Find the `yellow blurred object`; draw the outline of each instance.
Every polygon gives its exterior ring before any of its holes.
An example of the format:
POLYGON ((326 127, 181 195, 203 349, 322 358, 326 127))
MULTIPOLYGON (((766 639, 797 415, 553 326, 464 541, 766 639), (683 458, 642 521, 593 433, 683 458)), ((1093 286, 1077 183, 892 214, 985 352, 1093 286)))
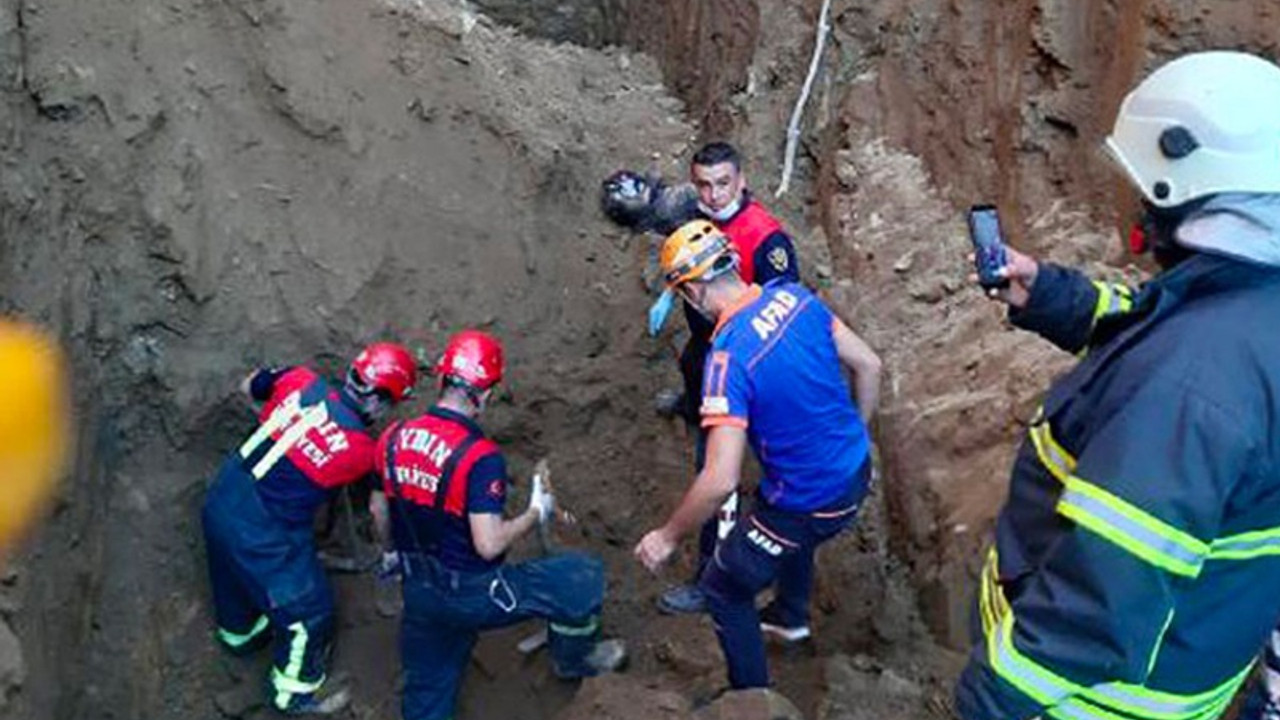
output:
POLYGON ((63 357, 55 343, 39 331, 25 324, 0 318, 0 418, 0 553, 6 551, 39 515, 52 495, 69 453, 69 410, 63 357))

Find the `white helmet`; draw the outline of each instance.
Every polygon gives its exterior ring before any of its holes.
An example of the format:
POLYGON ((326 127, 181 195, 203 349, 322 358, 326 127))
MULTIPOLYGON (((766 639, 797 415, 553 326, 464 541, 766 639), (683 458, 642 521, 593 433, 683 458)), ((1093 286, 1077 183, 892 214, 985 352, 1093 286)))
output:
POLYGON ((1150 203, 1163 208, 1177 207, 1188 201, 1219 193, 1280 193, 1280 67, 1259 57, 1239 52, 1216 51, 1186 55, 1159 68, 1125 97, 1105 148, 1150 203))

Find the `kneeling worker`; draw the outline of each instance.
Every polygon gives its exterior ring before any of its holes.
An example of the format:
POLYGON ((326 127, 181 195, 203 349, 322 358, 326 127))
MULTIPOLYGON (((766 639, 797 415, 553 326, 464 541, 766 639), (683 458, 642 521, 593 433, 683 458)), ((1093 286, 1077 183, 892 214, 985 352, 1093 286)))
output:
POLYGON ((404 720, 442 720, 454 717, 457 693, 478 633, 541 617, 549 620, 548 643, 556 673, 563 678, 585 677, 616 669, 626 657, 620 640, 599 641, 599 618, 605 587, 603 563, 590 555, 566 552, 518 564, 504 564, 504 555, 514 542, 554 516, 554 498, 535 476, 528 508, 514 519, 503 517, 508 481, 505 461, 497 445, 486 437, 476 422, 504 373, 503 349, 497 339, 480 331, 464 330, 450 339, 438 365, 439 399, 424 415, 389 427, 378 442, 376 459, 381 485, 371 496, 371 511, 381 537, 391 537, 402 562, 405 609, 400 641, 404 682, 402 713, 404 720))
POLYGON ((340 486, 364 480, 373 468, 374 439, 367 429, 410 394, 417 377, 417 363, 407 349, 393 342, 369 345, 351 364, 340 390, 306 367, 260 369, 245 379, 241 390, 260 406, 258 427, 239 448, 229 454, 206 495, 202 518, 219 641, 230 651, 241 656, 271 642, 274 661, 269 682, 272 706, 289 715, 337 714, 349 703, 349 691, 326 681, 325 668, 334 631, 334 603, 331 588, 315 552, 312 523, 316 511, 340 486))
POLYGON ((746 447, 751 444, 764 474, 754 507, 719 544, 699 580, 727 662, 730 683, 736 690, 769 685, 762 629, 794 641, 809 636, 808 613, 815 548, 851 525, 868 488, 870 440, 865 421, 876 409, 881 363, 875 353, 811 293, 797 283, 773 283, 763 288, 745 283, 737 271, 738 260, 726 235, 705 220, 682 225, 664 244, 661 260, 667 286, 717 324, 705 370, 701 408, 703 426, 710 428, 705 466, 667 523, 645 535, 635 549, 637 558, 653 572, 669 559, 680 540, 700 527, 738 486, 746 447), (777 582, 776 600, 760 614, 755 607, 756 594, 777 582), (842 363, 855 371, 854 400, 841 369, 842 363))

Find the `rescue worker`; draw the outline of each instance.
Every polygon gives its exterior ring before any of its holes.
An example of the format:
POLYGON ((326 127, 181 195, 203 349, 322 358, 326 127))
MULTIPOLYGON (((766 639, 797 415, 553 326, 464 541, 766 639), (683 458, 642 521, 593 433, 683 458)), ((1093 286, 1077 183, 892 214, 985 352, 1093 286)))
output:
POLYGON ((401 655, 404 678, 402 713, 404 720, 443 720, 454 716, 457 694, 479 632, 538 618, 549 620, 548 643, 556 673, 563 678, 578 678, 615 670, 625 659, 625 647, 617 640, 600 641, 599 617, 605 590, 603 563, 583 553, 565 552, 517 564, 504 564, 504 555, 516 541, 555 516, 554 496, 536 475, 526 510, 511 519, 503 516, 508 487, 507 467, 498 446, 486 437, 476 422, 504 374, 504 354, 498 339, 480 331, 465 330, 450 338, 436 368, 440 383, 438 399, 425 415, 391 426, 378 441, 376 461, 381 485, 371 494, 370 508, 381 537, 391 537, 402 564, 404 608, 401 636, 401 655))
POLYGON ((1136 246, 1149 245, 1164 270, 1136 292, 1010 251, 1006 269, 1009 288, 995 293, 1010 305, 1010 320, 1084 359, 1051 386, 1014 462, 1009 492, 981 581, 978 606, 982 634, 956 687, 956 708, 964 720, 999 720, 1024 718, 1210 720, 1223 714, 1254 662, 1254 656, 1280 612, 1280 394, 1280 334, 1275 333, 1280 294, 1280 67, 1236 51, 1189 54, 1158 69, 1126 96, 1105 147, 1141 195, 1144 211, 1136 246))
POLYGON ((0 318, 0 382, 5 388, 5 401, 0 407, 0 570, 9 548, 25 534, 49 503, 70 451, 68 400, 63 356, 55 343, 36 329, 24 323, 0 318))
MULTIPOLYGON (((738 151, 728 143, 714 142, 704 145, 693 157, 689 174, 698 197, 697 207, 702 217, 713 223, 729 240, 739 259, 737 273, 745 283, 799 282, 799 272, 793 243, 780 223, 753 196, 747 187, 738 151)), ((710 347, 714 325, 686 302, 684 310, 691 335, 679 358, 684 390, 675 408, 696 431, 695 470, 701 470, 706 449, 706 433, 702 428, 698 405, 702 386, 703 370, 710 347)), ((700 532, 698 560, 692 582, 667 589, 658 599, 659 610, 670 613, 696 613, 705 611, 705 599, 696 581, 720 537, 728 532, 737 515, 737 496, 732 494, 718 515, 707 522, 700 532)), ((651 312, 651 329, 660 328, 675 295, 669 289, 661 295, 651 312)))
POLYGON ((662 264, 668 286, 716 325, 707 364, 701 406, 702 424, 709 429, 706 463, 666 524, 646 534, 635 548, 635 556, 653 572, 670 558, 680 540, 703 525, 738 486, 746 448, 750 443, 763 472, 754 507, 717 546, 699 580, 727 663, 730 683, 734 689, 765 687, 769 682, 761 625, 789 640, 806 637, 815 548, 850 526, 867 491, 870 472, 869 437, 865 422, 876 410, 881 367, 878 356, 819 300, 798 283, 747 284, 738 273, 738 258, 728 238, 707 221, 695 221, 680 228, 663 245, 662 264), (775 600, 759 614, 755 605, 756 594, 776 582, 775 600), (840 365, 854 371, 854 399, 840 365))
POLYGON ((312 527, 315 511, 341 486, 364 479, 374 470, 374 440, 367 429, 396 403, 409 396, 417 377, 416 361, 406 348, 394 343, 375 343, 365 348, 350 365, 341 388, 336 389, 307 366, 259 369, 246 378, 241 388, 259 407, 259 427, 225 460, 206 497, 202 515, 219 641, 232 653, 245 654, 273 642, 270 705, 286 714, 330 714, 343 708, 350 699, 345 689, 325 685, 325 667, 334 629, 332 591, 314 549, 312 527))

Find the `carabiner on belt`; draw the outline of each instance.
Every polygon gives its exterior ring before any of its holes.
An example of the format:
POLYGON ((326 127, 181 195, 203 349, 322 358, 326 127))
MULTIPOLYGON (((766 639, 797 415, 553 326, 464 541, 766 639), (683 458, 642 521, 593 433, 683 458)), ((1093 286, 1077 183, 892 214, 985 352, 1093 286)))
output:
POLYGON ((505 613, 512 613, 516 608, 518 603, 514 593, 507 582, 500 574, 496 574, 489 587, 489 598, 505 613))

